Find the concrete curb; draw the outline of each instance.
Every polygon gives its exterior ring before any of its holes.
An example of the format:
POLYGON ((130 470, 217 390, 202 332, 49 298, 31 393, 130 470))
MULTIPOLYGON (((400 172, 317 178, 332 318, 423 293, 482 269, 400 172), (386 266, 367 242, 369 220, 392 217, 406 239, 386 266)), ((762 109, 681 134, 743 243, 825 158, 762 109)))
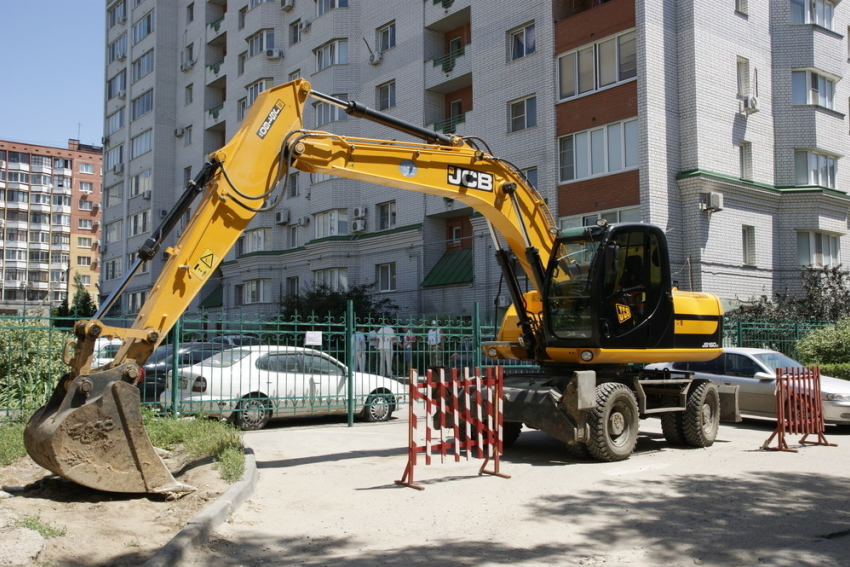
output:
POLYGON ((186 527, 182 530, 145 563, 142 567, 174 567, 185 558, 186 553, 194 547, 207 542, 215 528, 224 522, 253 494, 257 484, 258 476, 254 452, 250 447, 245 449, 245 469, 242 479, 236 483, 214 503, 206 508, 187 523, 186 527))

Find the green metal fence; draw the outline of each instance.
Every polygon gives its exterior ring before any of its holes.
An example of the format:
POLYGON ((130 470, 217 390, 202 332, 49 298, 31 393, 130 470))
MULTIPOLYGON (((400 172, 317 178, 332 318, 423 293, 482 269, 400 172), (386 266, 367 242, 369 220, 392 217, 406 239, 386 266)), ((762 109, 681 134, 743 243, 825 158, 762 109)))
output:
POLYGON ((724 331, 723 346, 730 347, 740 347, 761 348, 779 351, 795 359, 797 342, 813 331, 820 329, 830 323, 778 323, 756 322, 737 322, 724 325, 724 331))

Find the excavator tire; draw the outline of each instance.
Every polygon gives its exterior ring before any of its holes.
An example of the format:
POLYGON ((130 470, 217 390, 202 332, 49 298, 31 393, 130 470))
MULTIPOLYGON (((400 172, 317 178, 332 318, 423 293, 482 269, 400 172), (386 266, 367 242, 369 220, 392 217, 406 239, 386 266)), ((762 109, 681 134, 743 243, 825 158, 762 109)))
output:
POLYGON ((596 459, 608 462, 625 460, 632 454, 637 442, 639 423, 639 412, 636 399, 630 388, 620 383, 609 382, 600 384, 596 387, 596 408, 588 413, 589 438, 587 444, 588 451, 596 459))
POLYGON ((592 456, 589 451, 586 443, 578 442, 572 443, 565 443, 564 446, 566 453, 571 457, 583 460, 588 460, 592 458, 592 456))
POLYGON ((504 422, 503 424, 502 439, 503 446, 512 446, 520 436, 523 424, 519 422, 504 422))
MULTIPOLYGON (((675 411, 661 414, 661 419, 662 431, 665 439, 670 445, 677 446, 685 446, 687 443, 684 432, 684 413, 681 411, 675 411)), ((663 402, 665 406, 670 406, 675 404, 675 399, 668 399, 663 402)))
POLYGON ((704 381, 693 384, 688 395, 687 408, 683 417, 683 428, 685 439, 688 445, 694 447, 708 447, 712 445, 718 432, 720 416, 720 401, 719 392, 716 385, 708 381, 704 381))

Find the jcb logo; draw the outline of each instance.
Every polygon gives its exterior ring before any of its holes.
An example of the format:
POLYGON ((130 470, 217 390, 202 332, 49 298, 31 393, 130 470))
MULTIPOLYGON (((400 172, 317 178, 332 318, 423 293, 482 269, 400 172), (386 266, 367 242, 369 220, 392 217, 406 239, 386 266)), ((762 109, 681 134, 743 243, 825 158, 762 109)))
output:
POLYGON ((486 173, 452 166, 448 166, 448 184, 486 191, 493 191, 493 175, 486 173))

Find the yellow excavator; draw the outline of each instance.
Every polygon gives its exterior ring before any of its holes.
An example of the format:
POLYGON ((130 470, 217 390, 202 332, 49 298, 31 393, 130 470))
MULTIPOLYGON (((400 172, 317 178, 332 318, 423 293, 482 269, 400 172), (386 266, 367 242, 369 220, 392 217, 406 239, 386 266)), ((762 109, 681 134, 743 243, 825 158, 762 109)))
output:
POLYGON ((660 228, 646 224, 605 224, 560 231, 543 199, 514 165, 491 154, 481 140, 440 134, 367 107, 313 91, 309 82, 299 79, 260 93, 233 139, 211 155, 158 228, 139 250, 136 260, 91 320, 77 322, 63 355, 71 371, 60 379, 51 399, 31 417, 24 434, 28 454, 43 467, 82 485, 113 492, 179 492, 193 489, 176 481, 160 459, 143 429, 138 388, 141 367, 196 296, 257 213, 272 209, 277 203, 276 189, 290 170, 331 175, 454 199, 478 211, 487 221, 511 300, 496 340, 483 345, 485 355, 494 359, 519 359, 537 363, 540 372, 506 377, 504 392, 505 441, 514 441, 523 425, 548 432, 574 450, 608 462, 627 458, 635 448, 639 418, 659 413, 666 439, 676 445, 709 446, 717 432, 721 396, 714 385, 685 376, 631 369, 638 363, 709 360, 720 354, 722 315, 719 300, 710 294, 681 292, 672 287, 666 237, 660 228), (164 250, 170 256, 131 328, 110 327, 102 321, 142 263, 153 258, 184 215, 192 209, 191 219, 176 243, 164 250), (347 137, 303 128, 305 104, 311 97, 419 139, 413 142, 347 137), (93 369, 95 340, 104 336, 124 340, 113 362, 93 369), (522 292, 517 269, 523 270, 534 290, 522 292))

